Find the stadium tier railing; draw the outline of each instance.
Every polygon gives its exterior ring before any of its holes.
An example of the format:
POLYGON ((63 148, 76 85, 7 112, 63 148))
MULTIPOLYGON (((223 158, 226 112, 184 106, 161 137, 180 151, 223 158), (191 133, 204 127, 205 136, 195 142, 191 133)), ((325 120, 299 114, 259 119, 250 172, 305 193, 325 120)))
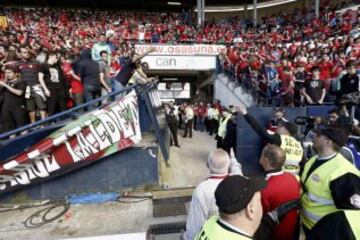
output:
MULTIPOLYGON (((39 129, 46 126, 56 123, 58 123, 72 119, 76 119, 79 115, 84 114, 86 110, 90 111, 100 107, 106 104, 105 101, 110 102, 108 101, 112 99, 129 91, 129 90, 136 89, 139 91, 143 88, 137 85, 132 85, 121 90, 113 92, 105 96, 103 96, 67 110, 48 117, 44 119, 35 122, 4 133, 0 135, 0 140, 4 140, 8 139, 14 135, 17 136, 23 135, 39 129)), ((144 87, 149 87, 148 85, 144 87)))

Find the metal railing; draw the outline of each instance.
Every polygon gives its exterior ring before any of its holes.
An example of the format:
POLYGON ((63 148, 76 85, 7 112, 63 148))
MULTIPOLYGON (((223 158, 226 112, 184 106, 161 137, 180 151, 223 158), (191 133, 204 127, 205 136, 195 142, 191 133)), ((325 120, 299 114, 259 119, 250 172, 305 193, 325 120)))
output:
MULTIPOLYGON (((117 95, 121 94, 133 89, 137 89, 140 90, 141 88, 148 87, 146 84, 144 87, 136 85, 132 85, 121 90, 113 92, 109 94, 87 102, 62 112, 56 114, 46 118, 24 126, 18 128, 7 132, 0 135, 0 140, 5 140, 14 135, 18 136, 19 135, 24 132, 30 133, 31 132, 45 126, 56 123, 59 123, 66 120, 75 119, 81 114, 86 112, 84 110, 88 109, 90 111, 100 107, 104 105, 103 101, 108 99, 109 100, 113 99, 117 95)), ((112 101, 108 101, 107 105, 109 103, 112 101)))

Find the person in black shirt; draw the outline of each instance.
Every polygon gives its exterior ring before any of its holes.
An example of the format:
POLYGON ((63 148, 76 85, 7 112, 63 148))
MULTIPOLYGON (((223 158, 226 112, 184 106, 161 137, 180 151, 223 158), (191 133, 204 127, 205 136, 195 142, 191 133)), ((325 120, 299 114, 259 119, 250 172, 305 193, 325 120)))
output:
POLYGON ((50 52, 48 56, 47 62, 40 66, 39 79, 42 79, 45 83, 50 93, 48 96, 46 104, 47 104, 48 115, 50 116, 55 114, 66 110, 66 88, 64 79, 62 71, 59 67, 57 63, 58 63, 58 55, 54 52, 50 52))
POLYGON ((91 50, 90 49, 86 49, 82 51, 81 55, 81 59, 77 67, 78 74, 79 74, 84 86, 83 95, 86 102, 90 101, 101 96, 101 90, 100 71, 98 62, 92 60, 91 54, 91 50))
POLYGON ((180 147, 179 143, 178 145, 177 131, 177 127, 178 123, 177 118, 174 112, 174 108, 169 106, 170 105, 165 105, 165 108, 166 118, 170 131, 170 143, 171 147, 175 142, 175 146, 180 147))
POLYGON ((295 82, 294 91, 294 103, 296 107, 301 106, 302 100, 301 93, 301 89, 303 89, 305 82, 306 77, 307 79, 307 74, 306 74, 304 65, 302 64, 300 64, 297 68, 294 75, 295 79, 294 84, 295 82))
POLYGON ((356 72, 356 66, 354 62, 353 61, 349 61, 346 65, 347 74, 341 77, 340 82, 339 98, 341 99, 341 102, 347 102, 347 104, 342 104, 342 109, 347 113, 349 113, 347 108, 352 106, 357 103, 355 103, 350 100, 349 96, 360 91, 360 82, 359 77, 356 72), (349 99, 350 101, 345 101, 349 99))
POLYGON ((317 67, 313 67, 312 70, 312 79, 305 82, 305 86, 302 88, 302 92, 305 97, 306 102, 311 105, 315 105, 317 104, 322 105, 325 97, 326 91, 324 83, 319 77, 320 77, 320 69, 317 67))
POLYGON ((136 68, 136 62, 142 59, 143 58, 148 54, 155 51, 157 49, 153 48, 151 48, 143 54, 142 55, 138 55, 131 53, 130 55, 132 56, 124 58, 123 57, 124 60, 121 65, 121 69, 119 73, 115 76, 114 87, 114 91, 119 91, 125 87, 128 83, 134 72, 136 68))
POLYGON ((22 126, 28 123, 27 112, 26 114, 24 94, 26 87, 25 82, 18 79, 18 73, 17 68, 7 67, 5 71, 5 81, 0 81, 1 92, 2 96, 2 106, 1 113, 3 118, 4 124, 4 132, 12 130, 22 126))

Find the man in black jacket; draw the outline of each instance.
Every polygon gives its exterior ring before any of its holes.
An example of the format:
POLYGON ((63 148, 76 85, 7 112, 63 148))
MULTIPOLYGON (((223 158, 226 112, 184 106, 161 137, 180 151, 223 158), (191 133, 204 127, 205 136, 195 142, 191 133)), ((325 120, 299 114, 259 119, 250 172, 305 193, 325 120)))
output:
POLYGON ((180 146, 178 143, 177 134, 177 130, 178 122, 176 116, 172 107, 166 104, 165 107, 166 118, 170 131, 170 143, 171 147, 175 142, 175 146, 180 147, 180 146))
POLYGON ((100 71, 98 62, 92 60, 91 54, 91 50, 89 49, 85 49, 81 54, 81 61, 79 62, 77 70, 80 75, 81 80, 84 86, 84 92, 83 94, 86 102, 90 101, 97 98, 101 96, 101 86, 102 86, 106 89, 110 89, 110 87, 106 85, 106 83, 100 79, 100 71))

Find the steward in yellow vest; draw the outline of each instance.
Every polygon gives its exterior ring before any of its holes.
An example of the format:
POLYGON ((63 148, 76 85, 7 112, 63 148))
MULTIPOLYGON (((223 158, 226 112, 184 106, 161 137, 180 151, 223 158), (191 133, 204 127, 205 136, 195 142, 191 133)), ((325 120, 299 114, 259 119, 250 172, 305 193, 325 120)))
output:
POLYGON ((263 140, 270 144, 274 144, 278 146, 283 149, 286 153, 286 158, 283 169, 285 171, 293 174, 298 175, 300 171, 300 164, 303 159, 303 149, 300 142, 293 137, 297 135, 297 125, 287 122, 280 122, 277 128, 276 133, 272 134, 268 133, 266 129, 260 125, 254 117, 248 113, 246 107, 243 105, 239 105, 241 106, 236 107, 237 111, 244 116, 245 119, 248 123, 260 136, 263 140))
POLYGON ((238 175, 230 175, 223 180, 218 186, 215 192, 216 203, 219 209, 219 216, 214 216, 207 220, 199 233, 194 239, 197 240, 237 240, 260 239, 270 239, 275 228, 287 214, 294 209, 300 206, 300 200, 290 201, 281 205, 272 211, 264 215, 262 211, 260 191, 266 187, 266 181, 262 178, 249 178, 238 175))
POLYGON ((238 175, 233 175, 225 178, 218 186, 215 192, 215 198, 219 211, 220 216, 214 216, 207 221, 198 235, 194 240, 246 240, 253 239, 253 236, 260 224, 262 217, 261 195, 260 191, 266 187, 266 181, 263 179, 249 178, 238 175))
POLYGON ((217 148, 219 148, 226 149, 225 139, 227 132, 226 133, 227 124, 230 119, 232 115, 232 114, 228 112, 228 110, 224 109, 226 110, 223 110, 222 116, 219 120, 219 125, 216 138, 217 140, 217 148))
POLYGON ((327 215, 320 220, 312 229, 307 239, 308 240, 326 239, 327 240, 356 240, 360 239, 360 210, 341 210, 343 211, 338 211, 327 215))
POLYGON ((214 216, 208 220, 204 225, 200 233, 195 239, 198 240, 208 240, 212 239, 217 240, 223 239, 236 240, 251 240, 252 238, 243 233, 239 232, 237 232, 228 227, 224 222, 220 220, 218 216, 214 216))
POLYGON ((360 209, 360 172, 337 151, 347 142, 347 135, 343 130, 336 128, 325 128, 317 131, 314 140, 314 148, 319 155, 313 157, 305 164, 303 172, 301 174, 301 182, 303 192, 301 198, 302 208, 300 216, 301 221, 304 227, 305 234, 307 235, 317 222, 325 216, 341 209, 360 209))

